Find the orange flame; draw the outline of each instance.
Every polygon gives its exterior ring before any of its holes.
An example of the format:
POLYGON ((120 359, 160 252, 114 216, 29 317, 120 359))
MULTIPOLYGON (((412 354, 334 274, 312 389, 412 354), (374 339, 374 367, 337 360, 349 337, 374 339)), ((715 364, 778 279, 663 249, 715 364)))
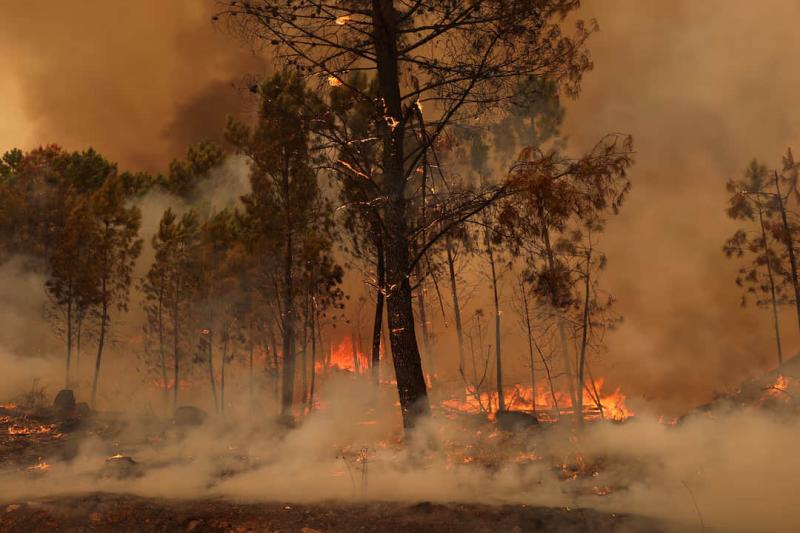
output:
POLYGON ((326 369, 333 369, 361 374, 367 373, 370 368, 370 357, 361 351, 358 345, 354 343, 352 337, 346 337, 334 348, 332 348, 327 358, 316 363, 316 371, 320 372, 326 369))
POLYGON ((25 427, 13 425, 7 428, 8 434, 13 435, 25 435, 44 434, 53 433, 57 436, 61 435, 55 432, 55 424, 50 424, 48 425, 44 425, 25 427))
POLYGON ((792 385, 791 379, 781 374, 778 374, 774 383, 766 389, 767 394, 762 396, 759 402, 760 404, 769 399, 780 401, 787 401, 793 396, 789 391, 792 385))
MULTIPOLYGON (((571 414, 574 410, 572 399, 569 394, 558 390, 552 392, 546 387, 537 387, 535 394, 532 388, 517 384, 512 387, 506 389, 503 394, 507 410, 533 410, 535 396, 536 412, 547 411, 555 412, 557 404, 559 414, 571 414)), ((603 379, 599 378, 585 389, 583 395, 583 405, 584 417, 589 419, 604 418, 619 421, 632 417, 634 413, 626 404, 626 398, 619 388, 608 394, 602 393, 603 379), (594 395, 592 391, 597 391, 599 398, 599 405, 594 395)), ((498 395, 496 391, 478 393, 468 388, 466 392, 466 400, 454 399, 445 400, 442 405, 447 408, 467 413, 491 412, 496 410, 498 403, 498 395)))
POLYGON ((40 459, 39 460, 35 465, 29 467, 29 470, 36 471, 44 471, 50 468, 50 465, 46 462, 40 459))

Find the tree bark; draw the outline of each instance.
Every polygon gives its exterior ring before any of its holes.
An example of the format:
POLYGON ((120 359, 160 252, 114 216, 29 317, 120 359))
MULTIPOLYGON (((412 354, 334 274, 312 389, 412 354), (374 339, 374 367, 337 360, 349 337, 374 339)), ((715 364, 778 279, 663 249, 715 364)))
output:
POLYGON ((375 313, 373 325, 372 346, 371 362, 373 379, 376 385, 380 382, 380 351, 384 309, 385 271, 385 262, 383 246, 381 237, 377 235, 376 246, 377 263, 376 268, 376 279, 377 283, 375 313))
POLYGON ((226 366, 227 366, 229 334, 226 332, 223 337, 220 383, 220 412, 224 414, 225 408, 225 388, 226 366))
POLYGON ((576 413, 578 417, 579 424, 583 426, 583 404, 584 376, 589 324, 590 288, 591 246, 587 253, 586 261, 585 284, 584 288, 585 292, 582 327, 582 333, 580 353, 578 364, 578 391, 576 396, 577 404, 576 413))
POLYGON ((523 282, 521 280, 520 285, 520 290, 523 308, 523 319, 525 323, 526 329, 529 352, 530 378, 532 394, 531 403, 532 413, 536 415, 536 404, 537 392, 536 387, 535 364, 532 324, 527 298, 526 290, 523 282))
POLYGON ((180 360, 180 329, 179 325, 180 303, 180 276, 179 272, 176 276, 174 301, 173 302, 173 356, 174 360, 173 373, 173 409, 177 408, 178 404, 178 397, 180 382, 179 383, 180 360))
POLYGON ((448 234, 445 240, 448 266, 451 290, 454 312, 454 320, 456 328, 459 354, 459 368, 462 372, 465 360, 463 331, 460 306, 457 288, 457 284, 455 271, 454 258, 451 239, 448 234))
POLYGON ((207 365, 209 376, 209 381, 213 399, 215 411, 219 411, 219 405, 216 387, 213 365, 213 334, 210 329, 206 337, 206 351, 207 365))
POLYGON ((498 411, 502 412, 506 410, 503 387, 502 368, 501 343, 501 319, 499 303, 496 268, 493 248, 490 239, 489 230, 486 228, 486 245, 490 266, 492 284, 495 315, 495 344, 496 366, 496 382, 498 398, 498 411))
POLYGON ((798 325, 800 328, 800 285, 798 282, 798 272, 797 261, 794 249, 792 237, 785 207, 780 187, 778 174, 775 172, 774 177, 777 196, 784 232, 784 239, 790 261, 791 273, 791 277, 794 290, 796 310, 797 312, 798 325))
POLYGON ((91 404, 93 408, 96 406, 96 396, 102 357, 104 347, 107 323, 108 319, 108 305, 110 297, 107 290, 107 280, 103 276, 101 289, 102 299, 100 330, 98 341, 98 348, 95 365, 95 370, 93 379, 91 399, 91 404))
POLYGON ((318 328, 318 320, 316 306, 312 299, 313 304, 311 311, 311 341, 312 345, 311 362, 311 366, 310 373, 311 371, 308 399, 308 405, 307 409, 309 413, 313 410, 314 395, 315 391, 316 371, 316 355, 317 345, 316 328, 318 328))
POLYGON ((776 342, 778 361, 778 369, 780 370, 783 365, 783 359, 777 303, 776 292, 770 257, 770 253, 764 221, 761 207, 758 207, 759 220, 762 237, 770 290, 772 315, 776 342))
POLYGON ((250 333, 248 341, 249 357, 248 356, 249 364, 249 378, 248 382, 249 402, 249 407, 253 408, 254 404, 254 346, 252 329, 252 325, 251 323, 250 333))
POLYGON ((405 195, 406 182, 404 168, 404 129, 398 64, 396 12, 392 0, 372 0, 373 40, 375 48, 378 84, 385 107, 387 124, 383 128, 383 159, 385 207, 387 286, 391 288, 387 303, 389 333, 404 428, 413 428, 418 418, 429 413, 430 409, 415 331, 411 286, 409 280, 409 247, 407 227, 407 209, 405 195))
POLYGON ((282 379, 281 414, 287 417, 292 415, 292 410, 294 395, 295 367, 295 319, 294 315, 293 234, 290 212, 290 193, 289 154, 284 154, 284 165, 282 178, 285 224, 284 272, 283 311, 283 372, 282 379))
POLYGON ((157 314, 159 341, 159 351, 162 381, 162 385, 164 392, 164 401, 165 409, 168 409, 169 397, 168 382, 166 362, 164 333, 163 312, 164 289, 160 288, 158 293, 157 314))
POLYGON ((82 329, 82 325, 84 318, 84 311, 78 310, 78 316, 76 326, 76 372, 78 384, 80 386, 81 374, 81 351, 82 329))
POLYGON ((66 366, 65 389, 70 389, 70 373, 72 350, 72 333, 73 329, 72 325, 73 319, 72 314, 73 304, 72 289, 70 286, 67 306, 66 327, 67 347, 66 366))
MULTIPOLYGON (((268 327, 268 333, 272 354, 272 369, 271 373, 273 385, 273 392, 276 403, 278 400, 280 395, 279 364, 277 345, 276 338, 272 327, 268 327)), ((265 366, 267 363, 266 358, 265 360, 265 366)))
POLYGON ((425 298, 425 289, 421 273, 422 273, 421 267, 417 267, 418 277, 417 300, 419 315, 419 321, 422 333, 425 359, 426 364, 428 371, 429 380, 433 385, 433 379, 434 367, 430 337, 427 318, 427 312, 425 298))

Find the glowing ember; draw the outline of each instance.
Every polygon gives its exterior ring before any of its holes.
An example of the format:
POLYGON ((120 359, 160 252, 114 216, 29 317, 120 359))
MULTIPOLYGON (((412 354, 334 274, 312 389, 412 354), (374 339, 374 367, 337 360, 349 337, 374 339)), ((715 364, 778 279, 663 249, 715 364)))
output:
POLYGON ((778 374, 775 382, 770 388, 770 394, 774 395, 776 396, 786 392, 788 390, 790 383, 789 379, 783 375, 778 374))
POLYGON ((61 434, 55 433, 55 427, 54 423, 49 425, 44 425, 24 427, 14 425, 7 428, 9 435, 25 435, 44 434, 53 433, 56 437, 61 436, 61 434))
POLYGON ((42 460, 40 458, 39 461, 36 465, 29 467, 29 470, 36 471, 45 471, 49 469, 50 465, 42 460))

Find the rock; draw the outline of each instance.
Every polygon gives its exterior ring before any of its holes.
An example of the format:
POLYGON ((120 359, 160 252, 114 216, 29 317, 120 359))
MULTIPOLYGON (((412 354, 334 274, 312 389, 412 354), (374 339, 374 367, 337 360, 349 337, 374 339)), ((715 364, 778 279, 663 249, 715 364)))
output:
POLYGON ((74 413, 76 406, 75 396, 72 390, 68 389, 63 389, 58 392, 53 403, 53 407, 59 415, 70 415, 74 413))
POLYGON ((208 414, 202 409, 192 406, 179 406, 175 411, 174 418, 175 424, 179 426, 199 426, 203 424, 208 417, 208 414))
POLYGON ((185 530, 190 532, 195 530, 203 525, 203 520, 197 519, 192 519, 187 523, 186 528, 185 530))
POLYGON ((501 429, 508 431, 513 431, 539 425, 538 419, 534 414, 518 411, 502 411, 497 413, 496 418, 497 426, 501 429))
POLYGON ((143 474, 139 465, 133 458, 119 454, 106 459, 105 467, 102 473, 103 477, 121 479, 139 477, 143 474))

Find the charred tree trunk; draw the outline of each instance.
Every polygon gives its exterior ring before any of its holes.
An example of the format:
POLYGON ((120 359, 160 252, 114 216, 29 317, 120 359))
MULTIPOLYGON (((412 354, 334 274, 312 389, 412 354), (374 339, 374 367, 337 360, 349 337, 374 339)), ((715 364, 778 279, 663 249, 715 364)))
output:
POLYGON ((252 335, 252 324, 250 330, 250 335, 248 341, 248 364, 249 376, 248 385, 249 405, 251 408, 254 404, 254 343, 252 335))
POLYGON ((800 327, 800 285, 798 282, 798 272, 797 261, 794 249, 793 241, 784 202, 780 188, 779 179, 777 172, 774 173, 775 181, 776 193, 784 231, 783 233, 784 241, 790 261, 791 273, 791 278, 793 286, 795 298, 795 302, 797 314, 798 324, 800 327))
POLYGON ((76 325, 76 372, 78 384, 80 384, 81 376, 81 354, 82 328, 84 317, 85 311, 82 310, 80 305, 79 307, 78 314, 76 325))
POLYGON ((308 332, 310 320, 310 302, 306 302, 306 312, 304 317, 302 341, 301 360, 301 396, 300 400, 301 408, 306 404, 308 387, 308 359, 307 354, 308 336, 308 332))
POLYGON ((206 355, 210 386, 214 403, 214 407, 215 411, 219 411, 219 406, 213 364, 213 333, 210 329, 206 337, 206 355))
POLYGON ((164 293, 164 289, 160 288, 158 293, 157 310, 158 333, 159 339, 159 352, 162 382, 162 386, 164 390, 164 401, 165 409, 168 409, 169 397, 167 367, 165 349, 165 340, 163 316, 164 293))
POLYGON ((180 307, 179 303, 180 289, 180 277, 176 278, 174 301, 173 302, 173 356, 174 360, 173 375, 173 408, 177 408, 178 404, 178 397, 180 381, 179 382, 180 360, 180 334, 179 321, 180 307))
POLYGON ((376 266, 376 281, 377 283, 375 313, 373 327, 371 360, 372 374, 373 379, 376 385, 380 382, 380 351, 384 309, 385 273, 385 260, 382 239, 378 234, 376 242, 377 265, 376 266))
POLYGON ((759 205, 758 210, 760 227, 762 235, 764 252, 768 276, 768 280, 770 289, 772 315, 776 342, 778 361, 778 368, 781 369, 783 365, 783 359, 779 320, 777 306, 776 288, 775 286, 770 254, 765 226, 761 207, 759 205))
POLYGON ((281 414, 288 417, 292 415, 292 410, 294 395, 295 367, 295 337, 294 286, 293 265, 294 261, 293 236, 293 230, 290 213, 290 193, 289 154, 284 154, 284 165, 282 178, 285 224, 285 241, 283 283, 283 367, 281 401, 281 414))
POLYGON ((503 387, 502 368, 501 335, 501 317, 499 303, 497 276, 494 252, 491 242, 491 238, 487 228, 485 237, 486 241, 487 255, 489 259, 492 285, 495 316, 495 334, 496 382, 498 398, 498 411, 502 412, 506 410, 503 387))
POLYGON ((108 320, 109 319, 108 312, 109 302, 110 296, 108 292, 107 281, 105 275, 102 280, 101 289, 102 300, 101 309, 100 329, 99 333, 97 354, 96 358, 91 397, 91 404, 93 408, 96 406, 96 396, 102 357, 104 349, 105 339, 108 320))
POLYGON ((428 326, 427 313, 425 297, 425 289, 422 277, 421 268, 417 268, 419 283, 417 290, 417 300, 419 315, 419 322, 421 326, 426 365, 428 370, 428 374, 431 384, 433 384, 433 380, 434 366, 431 347, 430 334, 428 326))
POLYGON ((316 355, 317 345, 316 328, 318 328, 318 319, 316 305, 313 305, 311 312, 312 313, 311 318, 311 364, 310 373, 311 371, 307 408, 309 414, 313 409, 316 375, 316 355))
POLYGON ((228 357, 229 343, 230 338, 228 332, 223 333, 221 368, 220 383, 220 412, 224 414, 225 408, 225 387, 226 369, 228 357))
POLYGON ((71 286, 68 295, 66 318, 66 339, 67 344, 66 363, 65 390, 70 388, 70 374, 72 351, 73 341, 72 337, 73 333, 73 302, 72 291, 71 286))
POLYGON ((372 0, 373 41, 375 49, 379 92, 384 101, 387 123, 383 128, 383 161, 385 205, 385 229, 387 286, 392 288, 387 302, 389 333, 404 428, 412 428, 419 417, 428 413, 430 409, 415 331, 411 286, 409 281, 410 265, 405 192, 406 184, 404 164, 404 121, 400 91, 400 79, 397 58, 397 16, 392 0, 372 0))
POLYGON ((526 291, 524 283, 520 282, 520 292, 522 300, 523 310, 523 318, 526 329, 529 352, 530 378, 532 394, 531 403, 532 413, 536 415, 536 401, 537 395, 535 369, 535 362, 533 340, 533 331, 526 291))
POLYGON ((456 330, 458 343, 459 357, 459 369, 463 372, 465 358, 464 353, 464 340, 460 306, 458 294, 455 270, 455 260, 453 252, 451 239, 448 234, 445 240, 449 275, 454 313, 454 319, 456 330))
POLYGON ((273 395, 276 402, 278 402, 280 398, 280 362, 278 356, 278 346, 276 337, 273 328, 268 328, 268 333, 272 354, 272 364, 270 372, 272 380, 273 390, 273 395))
POLYGON ((590 246, 586 258, 585 284, 584 288, 585 292, 582 325, 582 332, 579 361, 578 362, 578 389, 576 397, 577 402, 576 413, 578 417, 579 424, 583 425, 583 394, 585 383, 584 377, 589 325, 590 297, 590 293, 591 285, 590 280, 591 256, 592 250, 590 246))

